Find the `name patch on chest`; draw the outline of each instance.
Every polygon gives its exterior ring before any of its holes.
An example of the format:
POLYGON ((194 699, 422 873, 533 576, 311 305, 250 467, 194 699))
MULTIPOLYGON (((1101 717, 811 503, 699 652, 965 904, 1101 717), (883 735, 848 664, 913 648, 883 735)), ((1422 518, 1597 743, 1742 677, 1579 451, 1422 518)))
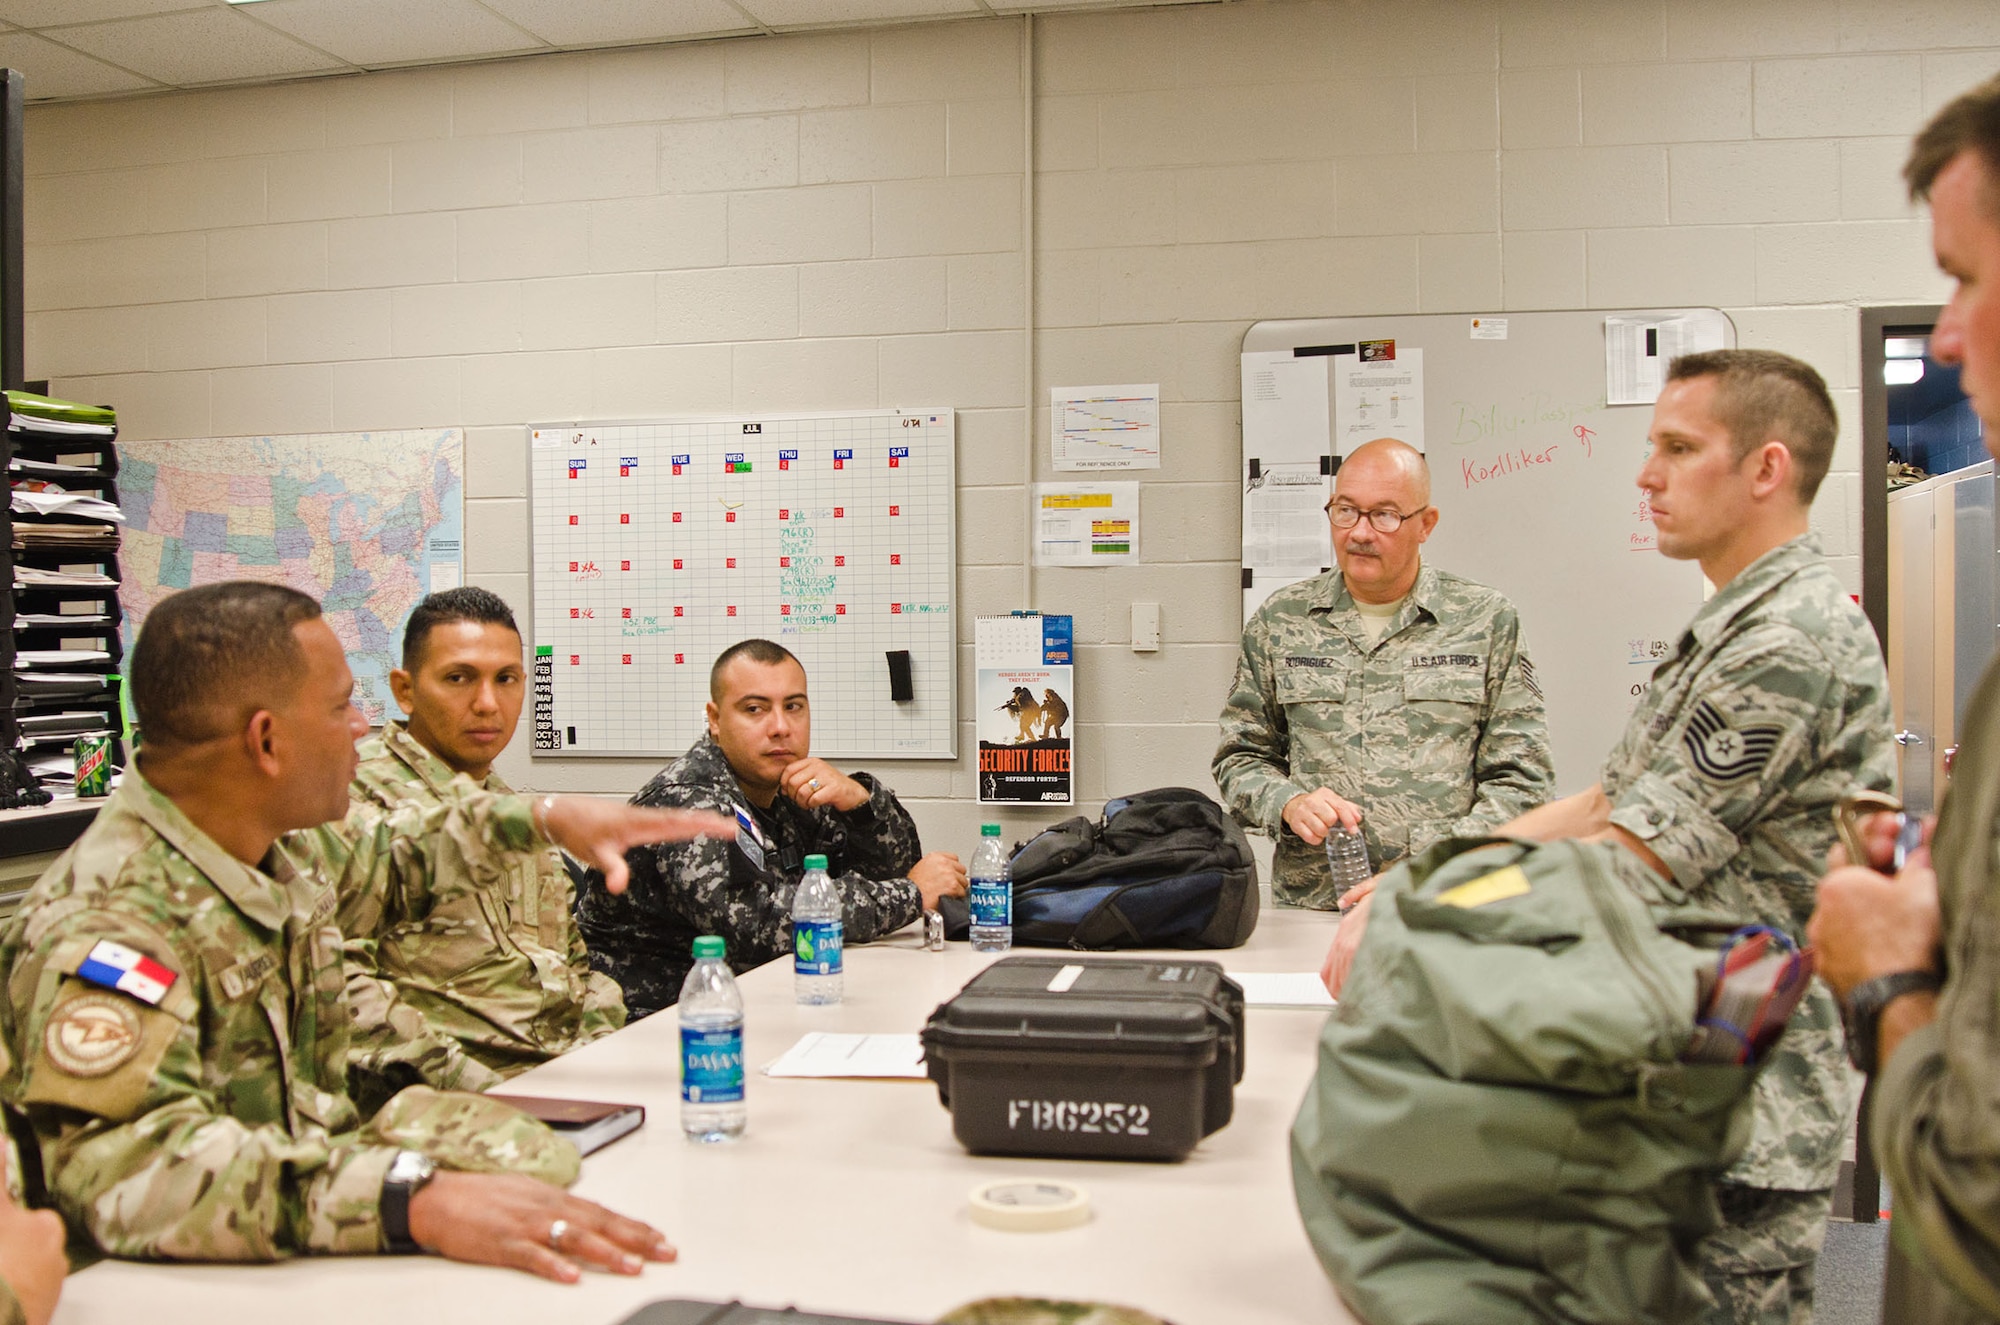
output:
POLYGON ((1287 655, 1284 659, 1285 666, 1318 669, 1333 669, 1339 665, 1334 658, 1297 655, 1287 655))
POLYGON ((1418 669, 1459 667, 1479 667, 1483 665, 1484 659, 1479 655, 1465 654, 1419 655, 1409 659, 1406 665, 1411 668, 1418 669))
POLYGON ((226 996, 233 1000, 255 988, 275 969, 277 962, 274 954, 263 953, 226 970, 219 976, 219 982, 226 996))

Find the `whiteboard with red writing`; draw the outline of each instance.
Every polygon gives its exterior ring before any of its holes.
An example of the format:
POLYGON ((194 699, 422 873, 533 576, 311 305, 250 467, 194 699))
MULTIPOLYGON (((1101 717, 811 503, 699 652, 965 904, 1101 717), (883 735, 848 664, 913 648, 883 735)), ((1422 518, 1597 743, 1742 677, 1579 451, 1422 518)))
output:
POLYGON ((673 756, 687 749, 703 732, 710 664, 725 648, 746 638, 769 638, 796 653, 808 672, 814 755, 850 759, 956 757, 956 675, 953 622, 955 417, 948 408, 533 425, 529 430, 534 624, 532 692, 535 756, 673 756))
MULTIPOLYGON (((1336 388, 1365 345, 1378 363, 1399 362, 1417 350, 1422 399, 1417 416, 1440 520, 1423 553, 1427 563, 1495 588, 1516 604, 1545 695, 1559 790, 1566 794, 1592 785, 1652 672, 1704 599, 1699 566, 1659 555, 1636 475, 1647 453, 1651 405, 1607 405, 1607 318, 1622 328, 1656 322, 1664 329, 1654 342, 1664 355, 1682 334, 1733 347, 1734 327, 1719 309, 1439 314, 1270 321, 1253 325, 1243 342, 1245 360, 1267 368, 1273 351, 1326 357, 1329 399, 1319 411, 1292 410, 1289 418, 1340 416, 1336 388)), ((1334 465, 1330 435, 1316 446, 1295 426, 1283 435, 1263 435, 1269 410, 1245 408, 1243 438, 1246 494, 1253 476, 1334 465)), ((1253 570, 1245 586, 1245 615, 1279 583, 1253 570)))

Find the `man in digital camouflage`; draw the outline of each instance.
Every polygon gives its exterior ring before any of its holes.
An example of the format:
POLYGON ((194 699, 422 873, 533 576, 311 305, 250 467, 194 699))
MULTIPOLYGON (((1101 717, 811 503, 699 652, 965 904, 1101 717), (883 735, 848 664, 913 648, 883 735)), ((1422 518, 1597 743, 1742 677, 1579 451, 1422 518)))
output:
MULTIPOLYGON (((363 1069, 382 1071, 415 1060, 431 1086, 478 1091, 624 1025, 624 1007, 617 984, 592 969, 572 916, 573 891, 561 854, 553 849, 533 853, 433 854, 430 872, 384 873, 343 894, 337 915, 346 943, 349 999, 356 1021, 351 1055, 363 1069)), ((392 692, 408 717, 362 743, 348 820, 321 832, 364 835, 381 814, 406 805, 427 808, 456 797, 455 776, 499 795, 512 791, 491 767, 515 732, 526 692, 521 637, 508 605, 488 590, 468 586, 432 594, 419 603, 405 629, 401 667, 391 673, 392 692)))
MULTIPOLYGON (((1765 351, 1718 351, 1676 359, 1656 404, 1650 434, 1652 452, 1639 474, 1664 555, 1697 562, 1716 590, 1656 669, 1594 787, 1525 815, 1504 831, 1537 838, 1602 837, 1621 843, 1628 881, 1649 899, 1698 905, 1802 939, 1813 906, 1817 872, 1834 840, 1832 812, 1841 797, 1858 788, 1889 789, 1894 779, 1886 670, 1869 624, 1826 564, 1809 526, 1810 505, 1831 460, 1838 422, 1819 373, 1794 358, 1765 351)), ((1857 1083, 1844 1058, 1838 1009, 1824 987, 1813 985, 1755 1083, 1752 1139, 1717 1187, 1723 1226, 1699 1248, 1700 1270, 1718 1302, 1708 1321, 1761 1325, 1810 1320, 1813 1280, 1857 1083)), ((1359 937, 1343 922, 1330 964, 1336 988, 1359 937)))
POLYGON ((435 1251, 456 1259, 508 1265, 573 1283, 581 1261, 628 1273, 673 1254, 660 1233, 560 1190, 578 1169, 573 1147, 494 1099, 413 1088, 365 1120, 347 1091, 349 1014, 335 910, 338 883, 419 866, 425 852, 542 848, 551 837, 616 871, 634 842, 728 826, 701 815, 661 815, 570 797, 530 803, 473 791, 460 801, 393 811, 334 855, 297 833, 345 814, 361 721, 341 647, 312 599, 280 586, 234 582, 180 592, 153 609, 131 656, 131 694, 142 738, 134 768, 77 844, 38 881, 0 935, 0 1037, 7 1051, 0 1097, 31 1126, 47 1191, 76 1236, 115 1256, 262 1261, 297 1252, 435 1251))
POLYGON ((693 938, 712 933, 726 939, 728 961, 738 973, 791 952, 790 909, 807 854, 824 854, 842 893, 845 942, 862 943, 892 932, 937 906, 938 897, 965 893, 966 872, 954 853, 922 853, 917 828, 892 791, 864 772, 848 776, 810 755, 810 714, 805 669, 788 650, 754 638, 728 648, 712 666, 707 735, 633 797, 633 804, 707 810, 734 818, 738 827, 733 842, 701 841, 639 849, 628 856, 633 886, 622 897, 609 892, 595 872, 587 879, 578 916, 594 967, 618 980, 634 1020, 675 1003, 692 961, 693 938))
POLYGON ((1321 909, 1334 907, 1331 879, 1322 843, 1335 824, 1363 832, 1376 869, 1452 834, 1485 832, 1547 799, 1554 779, 1542 697, 1513 605, 1490 589, 1424 564, 1419 551, 1438 521, 1423 455, 1399 441, 1380 439, 1357 448, 1340 464, 1328 509, 1338 570, 1276 591, 1245 627, 1233 689, 1220 718, 1221 738, 1211 771, 1237 821, 1274 840, 1273 894, 1280 902, 1321 909))
MULTIPOLYGON (((1890 867, 1894 826, 1885 819, 1875 822, 1869 865, 1839 869, 1823 880, 1810 929, 1824 979, 1848 1007, 1858 1055, 1875 1066, 1870 1138, 1894 1198, 1893 1239, 1880 1318, 1888 1325, 1943 1325, 2000 1321, 2000 1022, 2000 796, 2000 662, 1989 666, 1966 708, 1958 755, 1931 845, 1893 879, 1876 871, 1890 867)), ((1930 202, 1937 265, 1957 284, 1932 333, 1929 352, 1939 362, 1960 365, 1960 384, 1983 424, 1987 448, 2000 455, 2000 101, 2000 79, 1995 77, 1945 106, 1917 137, 1904 171, 1914 199, 1930 202)))

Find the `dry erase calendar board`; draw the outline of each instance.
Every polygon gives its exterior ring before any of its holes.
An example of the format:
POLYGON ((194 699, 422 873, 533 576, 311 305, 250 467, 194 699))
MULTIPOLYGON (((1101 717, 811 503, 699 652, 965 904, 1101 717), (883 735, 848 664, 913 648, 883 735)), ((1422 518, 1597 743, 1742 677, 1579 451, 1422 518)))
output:
POLYGON ((1699 567, 1657 553, 1649 511, 1634 481, 1648 449, 1651 402, 1666 361, 1683 350, 1734 345, 1734 327, 1719 310, 1693 308, 1355 317, 1257 323, 1243 339, 1244 616, 1276 589, 1332 564, 1323 505, 1340 457, 1374 436, 1399 437, 1427 452, 1439 525, 1424 549, 1425 561, 1504 592, 1518 608, 1545 698, 1559 793, 1591 786, 1655 666, 1704 600, 1699 567))
POLYGON ((710 664, 723 649, 750 636, 781 642, 801 659, 811 680, 813 753, 848 759, 955 758, 954 552, 954 413, 942 408, 535 425, 529 429, 534 580, 534 755, 671 756, 688 748, 702 733, 710 664))

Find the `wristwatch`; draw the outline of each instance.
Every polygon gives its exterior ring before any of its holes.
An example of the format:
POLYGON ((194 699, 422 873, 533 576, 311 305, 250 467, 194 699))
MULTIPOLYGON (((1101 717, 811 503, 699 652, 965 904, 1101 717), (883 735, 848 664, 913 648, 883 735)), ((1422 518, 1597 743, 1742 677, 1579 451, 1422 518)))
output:
POLYGON ((380 1199, 379 1216, 385 1250, 392 1254, 418 1254, 424 1250, 410 1234, 409 1219, 410 1204, 415 1195, 434 1178, 438 1166, 425 1154, 411 1150, 400 1150, 394 1157, 383 1180, 380 1199))
POLYGON ((1848 1056, 1853 1065, 1864 1074, 1873 1075, 1877 1069, 1878 1030, 1881 1015, 1891 1002, 1907 993, 1937 991, 1943 981, 1935 971, 1909 970, 1871 978, 1854 987, 1849 994, 1845 1009, 1848 1056))

